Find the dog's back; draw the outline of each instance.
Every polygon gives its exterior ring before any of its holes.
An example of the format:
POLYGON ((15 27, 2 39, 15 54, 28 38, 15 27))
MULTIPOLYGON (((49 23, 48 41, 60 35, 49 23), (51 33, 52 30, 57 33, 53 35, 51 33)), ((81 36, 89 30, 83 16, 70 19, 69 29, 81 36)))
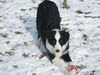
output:
POLYGON ((40 34, 49 30, 56 29, 60 29, 60 21, 61 21, 59 13, 58 8, 54 2, 47 0, 44 1, 39 5, 37 13, 37 29, 40 34))

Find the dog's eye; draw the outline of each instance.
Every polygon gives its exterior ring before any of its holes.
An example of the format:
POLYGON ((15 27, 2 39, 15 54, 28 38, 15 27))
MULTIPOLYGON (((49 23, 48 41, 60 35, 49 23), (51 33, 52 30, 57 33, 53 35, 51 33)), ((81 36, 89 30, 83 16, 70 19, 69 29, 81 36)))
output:
POLYGON ((60 38, 59 41, 59 42, 61 45, 62 47, 66 42, 67 41, 63 38, 60 38))
POLYGON ((56 44, 56 40, 54 39, 49 39, 49 43, 54 46, 56 44))
POLYGON ((59 43, 62 43, 62 40, 60 38, 59 43))
POLYGON ((56 40, 54 39, 50 41, 54 44, 56 43, 56 40))
POLYGON ((63 44, 63 40, 61 39, 59 39, 59 43, 62 44, 63 44))

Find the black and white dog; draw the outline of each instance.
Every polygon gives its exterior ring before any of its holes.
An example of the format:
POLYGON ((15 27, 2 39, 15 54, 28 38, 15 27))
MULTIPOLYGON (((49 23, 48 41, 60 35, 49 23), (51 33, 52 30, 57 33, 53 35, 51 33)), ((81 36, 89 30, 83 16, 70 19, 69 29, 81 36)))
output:
POLYGON ((37 16, 36 21, 37 25, 38 37, 39 42, 41 39, 44 45, 47 50, 48 56, 51 62, 58 66, 61 70, 65 70, 63 68, 63 66, 64 68, 67 63, 72 61, 69 55, 68 48, 69 50, 69 40, 70 36, 69 32, 64 31, 66 30, 61 30, 60 26, 60 22, 61 20, 60 15, 58 9, 58 8, 54 2, 47 0, 44 1, 40 4, 39 4, 37 12, 37 16))

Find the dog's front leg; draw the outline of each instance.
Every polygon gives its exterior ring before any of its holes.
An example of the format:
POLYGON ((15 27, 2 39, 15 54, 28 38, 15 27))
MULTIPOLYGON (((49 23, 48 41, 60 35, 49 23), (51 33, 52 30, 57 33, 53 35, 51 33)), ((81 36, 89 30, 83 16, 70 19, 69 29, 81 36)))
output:
POLYGON ((64 74, 65 75, 72 75, 68 70, 69 64, 59 57, 55 57, 52 61, 53 61, 53 65, 54 63, 64 74))

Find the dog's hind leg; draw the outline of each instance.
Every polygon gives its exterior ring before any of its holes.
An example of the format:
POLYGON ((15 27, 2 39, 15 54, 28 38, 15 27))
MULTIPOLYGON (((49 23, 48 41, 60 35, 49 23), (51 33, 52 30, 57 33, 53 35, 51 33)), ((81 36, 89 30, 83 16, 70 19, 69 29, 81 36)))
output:
POLYGON ((41 42, 41 38, 39 34, 38 33, 38 37, 36 41, 35 40, 35 45, 39 48, 40 48, 41 42))
POLYGON ((36 43, 35 41, 35 45, 39 48, 41 44, 41 38, 37 38, 36 43))

